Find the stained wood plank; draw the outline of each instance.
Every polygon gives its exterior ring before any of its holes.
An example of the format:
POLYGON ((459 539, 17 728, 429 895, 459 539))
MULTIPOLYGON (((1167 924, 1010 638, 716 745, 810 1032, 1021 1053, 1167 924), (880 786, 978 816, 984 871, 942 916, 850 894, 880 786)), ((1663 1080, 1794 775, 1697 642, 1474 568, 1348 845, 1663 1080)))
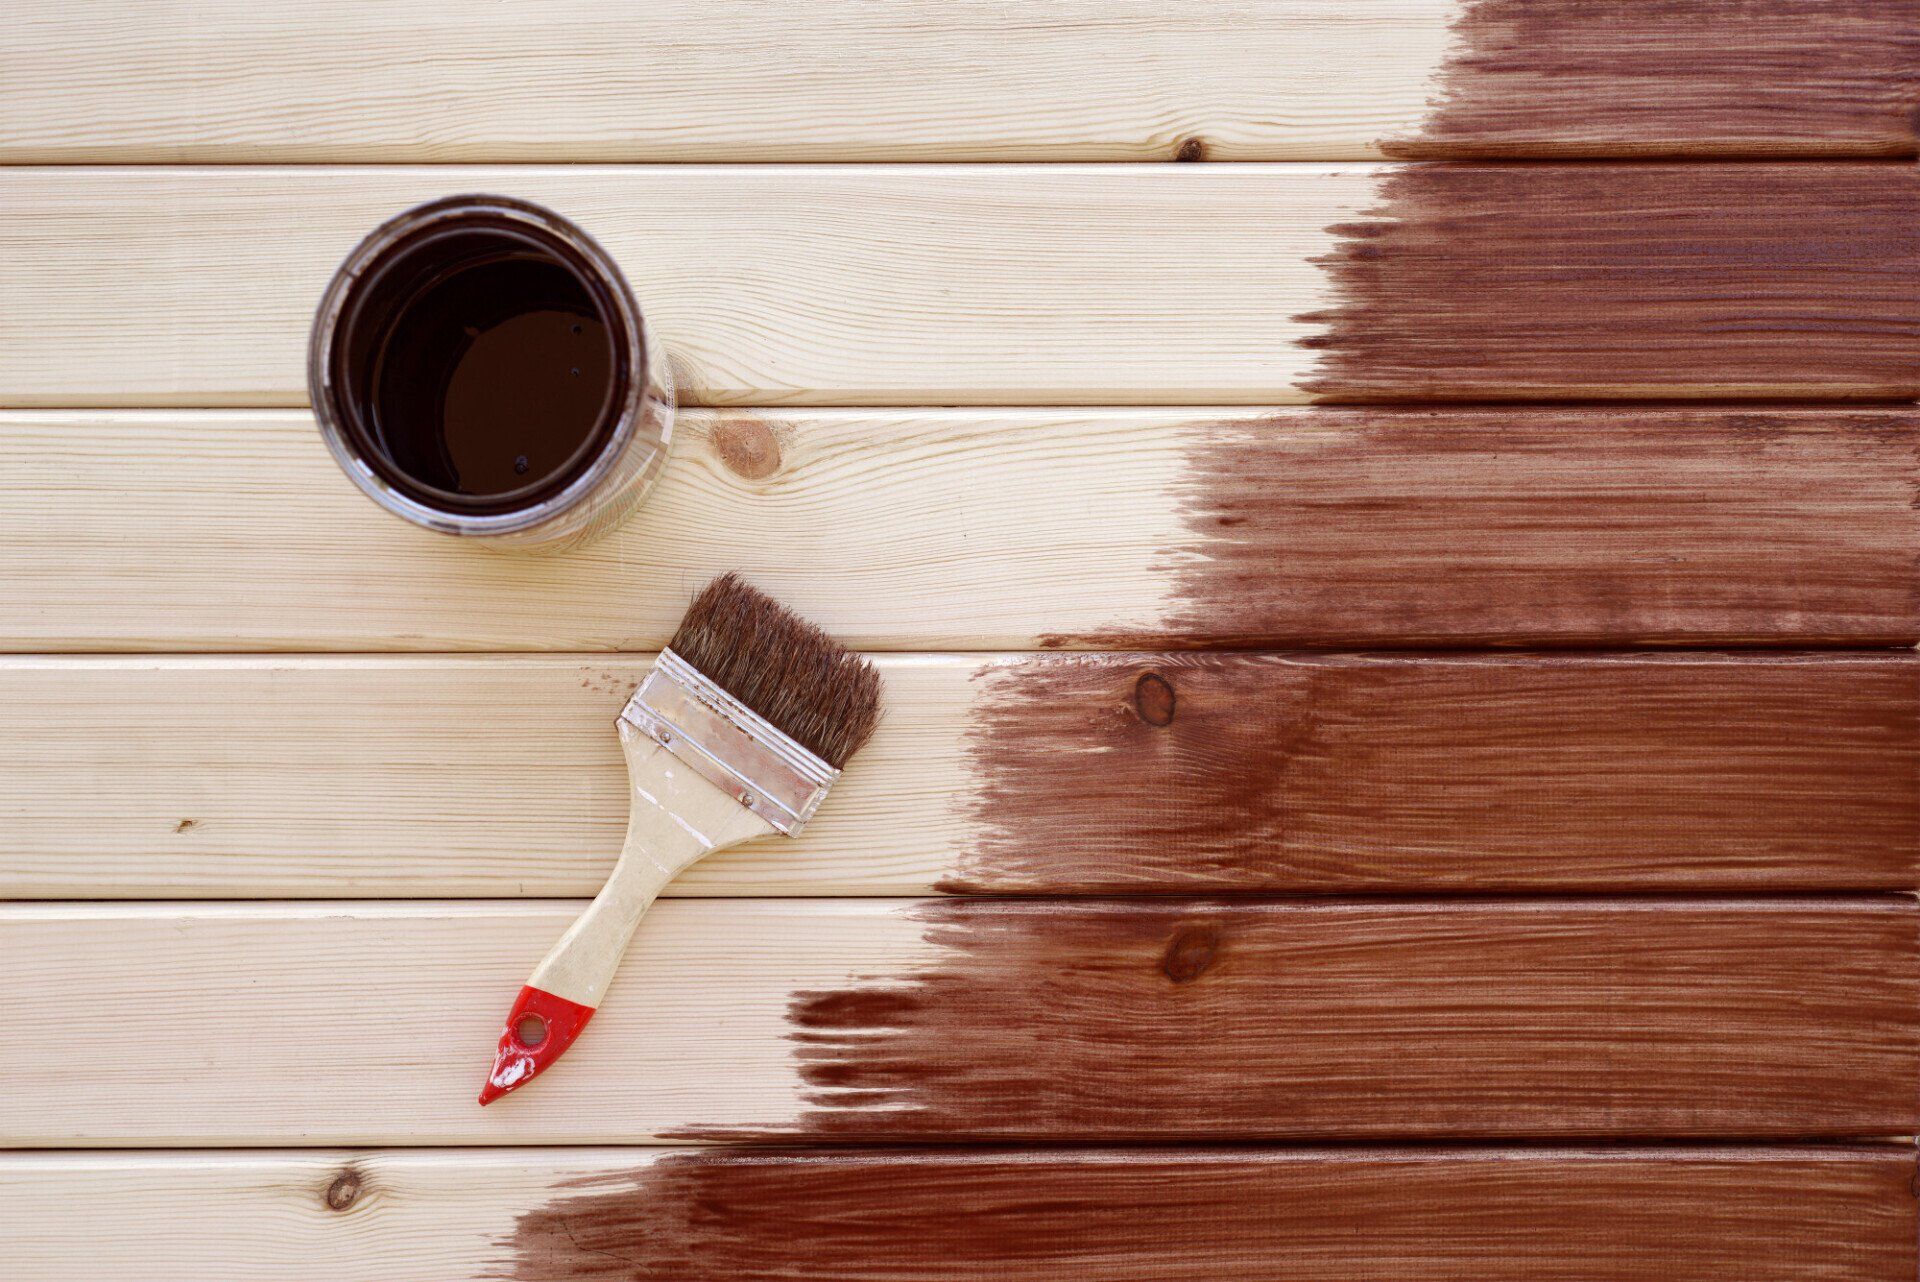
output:
MULTIPOLYGON (((1166 654, 880 656, 887 706, 880 731, 800 840, 756 843, 706 860, 668 888, 670 894, 1166 893, 1907 888, 1920 883, 1920 658, 1910 654, 1462 655, 1166 654)), ((0 898, 592 895, 622 843, 628 798, 612 720, 651 661, 645 656, 18 658, 0 661, 0 699, 11 725, 0 741, 0 898)))
POLYGON ((693 589, 713 574, 736 568, 859 647, 914 650, 1079 647, 1736 644, 1911 644, 1920 637, 1920 413, 1912 409, 1374 408, 1280 410, 985 410, 688 412, 659 490, 611 539, 560 559, 497 558, 382 516, 337 471, 304 413, 18 412, 0 416, 10 491, 0 519, 0 646, 17 650, 595 650, 656 648, 668 639, 693 589))
POLYGON ((405 161, 1350 159, 1381 155, 1911 155, 1911 107, 1920 93, 1920 28, 1907 4, 1885 0, 1717 0, 1598 6, 1574 0, 1282 0, 1250 7, 1203 0, 1172 7, 1135 0, 1064 0, 1039 13, 1001 0, 813 4, 746 8, 678 0, 632 9, 568 0, 524 12, 467 1, 435 5, 349 0, 318 10, 261 11, 238 0, 148 4, 134 11, 26 0, 12 14, 12 70, 0 87, 0 159, 45 162, 405 161))
POLYGON ((1894 162, 1845 164, 1326 166, 19 168, 0 171, 0 405, 297 405, 305 399, 304 350, 313 307, 335 264, 369 228, 403 207, 450 191, 493 190, 543 201, 579 219, 617 258, 674 356, 684 397, 709 404, 947 404, 1280 403, 1319 399, 1717 397, 1919 397, 1920 171, 1894 162))
POLYGON ((500 1005, 579 906, 577 900, 515 903, 11 906, 0 909, 0 961, 13 980, 10 1026, 34 1030, 35 1054, 14 1056, 0 1110, 0 1141, 13 1146, 602 1143, 688 1138, 1111 1140, 1486 1136, 1876 1136, 1914 1133, 1920 1053, 1920 911, 1910 896, 1831 899, 1440 902, 674 900, 655 906, 590 1034, 535 1088, 484 1111, 472 1102, 497 1034, 500 1005))
POLYGON ((295 1282, 432 1282, 485 1277, 525 1282, 700 1282, 833 1277, 855 1282, 961 1282, 991 1276, 1014 1282, 1265 1282, 1277 1273, 1368 1282, 1455 1276, 1505 1282, 1904 1282, 1916 1267, 1912 1153, 1897 1146, 1572 1149, 1141 1149, 862 1153, 629 1149, 221 1153, 11 1154, 0 1158, 0 1229, 12 1268, 44 1282, 135 1276, 155 1282, 200 1282, 210 1271, 295 1282))

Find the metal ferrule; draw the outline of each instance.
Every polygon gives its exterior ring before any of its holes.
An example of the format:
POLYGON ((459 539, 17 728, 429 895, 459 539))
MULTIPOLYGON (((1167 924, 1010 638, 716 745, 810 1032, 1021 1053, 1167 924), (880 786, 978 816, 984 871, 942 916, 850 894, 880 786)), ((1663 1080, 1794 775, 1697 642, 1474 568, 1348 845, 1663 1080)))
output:
POLYGON ((651 671, 624 708, 620 718, 649 736, 699 775, 719 787, 788 836, 797 836, 841 773, 710 680, 670 649, 663 649, 651 671))

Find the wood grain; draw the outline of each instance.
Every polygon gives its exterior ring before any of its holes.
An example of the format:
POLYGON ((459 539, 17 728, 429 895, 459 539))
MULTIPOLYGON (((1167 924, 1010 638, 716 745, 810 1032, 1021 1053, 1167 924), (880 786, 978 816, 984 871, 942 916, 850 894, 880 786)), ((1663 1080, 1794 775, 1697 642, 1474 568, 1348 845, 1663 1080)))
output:
POLYGON ((1281 403, 1318 399, 1718 397, 1912 398, 1920 395, 1920 250, 1910 232, 1920 214, 1920 175, 1910 163, 1805 165, 1105 166, 18 168, 0 170, 0 405, 297 405, 305 399, 304 353, 313 307, 337 262, 370 228, 405 206, 453 191, 486 190, 538 200, 576 218, 619 262, 675 359, 677 384, 688 402, 759 405, 1281 403))
POLYGON ((1441 95, 1415 135, 1387 141, 1387 154, 1412 157, 1763 155, 1912 154, 1920 89, 1920 20, 1906 0, 1666 0, 1594 5, 1583 0, 1468 0, 1455 15, 1450 53, 1440 79, 1441 95))
MULTIPOLYGON (((1464 655, 1165 654, 880 656, 887 708, 879 733, 801 839, 762 842, 704 860, 668 888, 673 895, 1166 892, 1906 889, 1920 882, 1920 664, 1913 654, 1464 655)), ((0 697, 12 729, 0 742, 0 898, 592 895, 605 880, 626 825, 626 788, 612 721, 649 664, 647 656, 13 658, 0 661, 0 697)))
POLYGON ((968 729, 971 816, 983 831, 938 885, 945 890, 1048 892, 1723 889, 1740 885, 1816 889, 1821 882, 1900 889, 1915 885, 1920 838, 1920 659, 1906 655, 1770 659, 1747 656, 1410 656, 1107 655, 1018 661, 983 670, 968 729), (1845 869, 1815 870, 1843 849, 1845 869))
POLYGON ((669 900, 651 914, 592 1029, 541 1082, 484 1111, 471 1101, 497 1035, 499 1003, 580 907, 575 900, 513 903, 13 906, 0 909, 0 961, 14 980, 10 1024, 34 1031, 36 1054, 14 1058, 0 1106, 0 1142, 13 1146, 610 1143, 669 1138, 983 1139, 1073 1141, 1370 1137, 1884 1136, 1920 1130, 1913 1084, 1920 1069, 1920 911, 1910 896, 1831 899, 1438 902, 669 900))
POLYGON ((325 10, 262 13, 238 0, 158 3, 106 16, 98 5, 26 0, 14 7, 11 74, 0 85, 0 157, 12 162, 675 161, 1354 159, 1380 155, 1911 155, 1920 45, 1910 9, 1888 0, 1712 0, 1596 6, 1572 0, 1281 0, 1250 7, 1203 0, 1172 7, 1133 0, 1060 0, 1040 14, 1005 0, 812 4, 745 9, 673 0, 635 9, 564 0, 528 14, 467 1, 433 5, 346 0, 325 10))
POLYGON ((1895 1151, 1820 1149, 1799 1157, 1782 1150, 1447 1153, 1296 1151, 892 1154, 861 1158, 709 1153, 667 1159, 635 1175, 562 1196, 520 1219, 513 1239, 520 1282, 667 1277, 695 1280, 755 1277, 1100 1279, 1199 1282, 1276 1277, 1546 1279, 1903 1277, 1912 1257, 1911 1161, 1895 1151))
POLYGON ((0 446, 11 488, 0 522, 0 647, 18 650, 647 650, 665 644, 695 588, 733 568, 864 649, 1027 649, 1039 643, 1112 648, 1688 643, 1912 645, 1920 634, 1920 414, 1911 409, 1320 408, 1287 410, 707 411, 685 413, 663 481, 634 518, 606 541, 561 558, 494 557, 386 518, 337 471, 304 413, 22 412, 0 415, 0 446))
MULTIPOLYGON (((1187 459, 1176 493, 1188 537, 1172 558, 1173 598, 1163 629, 1190 644, 1259 646, 1276 633, 1317 645, 1335 637, 1444 645, 1766 642, 1790 631, 1812 639, 1905 640, 1920 617, 1920 576, 1890 582, 1883 549, 1920 543, 1920 414, 1801 418, 1787 411, 1554 410, 1529 409, 1321 413, 1222 423, 1187 459)), ((1057 635, 1053 643, 1113 642, 1057 635)))
POLYGON ((1337 306, 1302 318, 1327 327, 1304 342, 1324 359, 1302 385, 1322 400, 1523 399, 1557 396, 1683 396, 1707 387, 1727 396, 1775 396, 1791 380, 1793 393, 1911 398, 1920 393, 1920 365, 1913 356, 1920 329, 1920 170, 1872 165, 1661 166, 1610 164, 1545 170, 1537 165, 1418 165, 1387 173, 1380 185, 1380 205, 1365 218, 1338 228, 1341 246, 1322 262, 1337 288, 1337 306))
POLYGON ((1587 1149, 1138 1149, 849 1153, 638 1149, 214 1153, 10 1154, 0 1158, 0 1228, 12 1267, 43 1282, 93 1282, 104 1274, 160 1282, 202 1282, 213 1263, 227 1275, 309 1282, 434 1282, 492 1276, 527 1282, 688 1282, 840 1278, 855 1282, 963 1282, 989 1275, 1013 1282, 1266 1282, 1276 1270, 1362 1282, 1444 1277, 1513 1282, 1897 1282, 1914 1271, 1913 1153, 1898 1146, 1823 1146, 1587 1149))

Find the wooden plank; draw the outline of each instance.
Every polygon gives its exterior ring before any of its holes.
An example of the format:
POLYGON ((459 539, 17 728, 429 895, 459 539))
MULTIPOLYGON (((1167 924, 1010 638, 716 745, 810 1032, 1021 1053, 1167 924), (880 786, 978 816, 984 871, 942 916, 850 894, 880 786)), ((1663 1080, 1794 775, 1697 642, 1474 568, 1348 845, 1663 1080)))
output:
POLYGON ((1920 26, 1901 0, 1754 0, 1596 6, 1579 0, 1280 0, 1251 7, 1205 0, 1170 7, 1138 0, 1061 0, 1040 16, 1004 0, 891 0, 745 8, 674 0, 637 9, 566 0, 526 13, 468 1, 432 5, 349 0, 318 10, 262 11, 239 0, 172 0, 125 12, 90 3, 20 0, 11 16, 10 74, 0 85, 0 160, 38 162, 600 161, 1350 159, 1381 155, 1911 155, 1910 107, 1920 95, 1920 26))
POLYGON ((673 355, 684 399, 712 404, 947 404, 1286 403, 1310 399, 1720 397, 1919 397, 1920 170, 1888 164, 806 167, 18 168, 0 171, 0 405, 298 405, 305 399, 305 345, 315 303, 334 266, 367 230, 404 206, 452 192, 487 189, 547 202, 579 220, 616 257, 673 355))
POLYGON ((16 650, 593 650, 657 648, 669 638, 693 590, 713 574, 736 568, 855 645, 876 649, 1240 646, 1908 644, 1920 639, 1920 413, 1913 409, 1322 408, 1285 410, 687 412, 661 485, 630 522, 606 541, 561 558, 495 557, 383 516, 337 471, 304 413, 20 412, 0 416, 10 495, 0 514, 0 646, 16 650))
MULTIPOLYGON (((1920 883, 1920 656, 1890 653, 1814 655, 1319 655, 1315 654, 880 656, 887 705, 880 731, 801 839, 760 842, 709 858, 668 888, 674 894, 1166 893, 1910 888, 1920 883)), ((0 898, 592 895, 605 879, 623 836, 628 794, 612 723, 648 657, 18 658, 0 661, 0 701, 11 721, 0 755, 0 898)))
POLYGON ((672 900, 656 905, 589 1033, 543 1081, 484 1111, 474 1103, 507 998, 580 906, 578 901, 0 907, 0 963, 11 978, 10 1027, 32 1031, 32 1053, 13 1056, 0 1106, 0 1142, 9 1146, 600 1143, 732 1138, 1095 1140, 1515 1136, 1884 1136, 1920 1130, 1920 910, 1910 896, 1819 899, 1582 901, 672 900))
POLYGON ((43 1282, 93 1282, 102 1276, 197 1282, 214 1273, 298 1282, 438 1282, 483 1277, 526 1282, 836 1278, 854 1282, 1053 1282, 1265 1282, 1278 1274, 1375 1282, 1444 1277, 1513 1282, 1906 1282, 1915 1270, 1914 1156, 1900 1146, 1566 1149, 1133 1149, 864 1153, 634 1149, 215 1153, 10 1154, 0 1158, 0 1231, 12 1269, 43 1282))

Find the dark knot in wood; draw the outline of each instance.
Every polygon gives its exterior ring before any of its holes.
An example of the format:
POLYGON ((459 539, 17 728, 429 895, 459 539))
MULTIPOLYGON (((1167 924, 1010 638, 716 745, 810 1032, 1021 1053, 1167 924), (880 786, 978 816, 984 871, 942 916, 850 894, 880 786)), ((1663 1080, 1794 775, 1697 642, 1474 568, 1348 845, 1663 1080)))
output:
POLYGON ((1176 930, 1161 959, 1160 969, 1174 984, 1186 984, 1194 981, 1209 969, 1217 957, 1221 942, 1221 929, 1214 923, 1185 924, 1176 930))
POLYGON ((358 1199, 362 1190, 362 1179, 358 1172, 350 1168, 341 1172, 327 1187, 324 1197, 327 1206, 333 1211, 343 1212, 351 1208, 358 1199))
POLYGON ((1174 689, 1166 679, 1156 673, 1146 673, 1137 679, 1134 692, 1134 704, 1140 718, 1148 724, 1161 727, 1169 725, 1175 716, 1177 705, 1174 689))

